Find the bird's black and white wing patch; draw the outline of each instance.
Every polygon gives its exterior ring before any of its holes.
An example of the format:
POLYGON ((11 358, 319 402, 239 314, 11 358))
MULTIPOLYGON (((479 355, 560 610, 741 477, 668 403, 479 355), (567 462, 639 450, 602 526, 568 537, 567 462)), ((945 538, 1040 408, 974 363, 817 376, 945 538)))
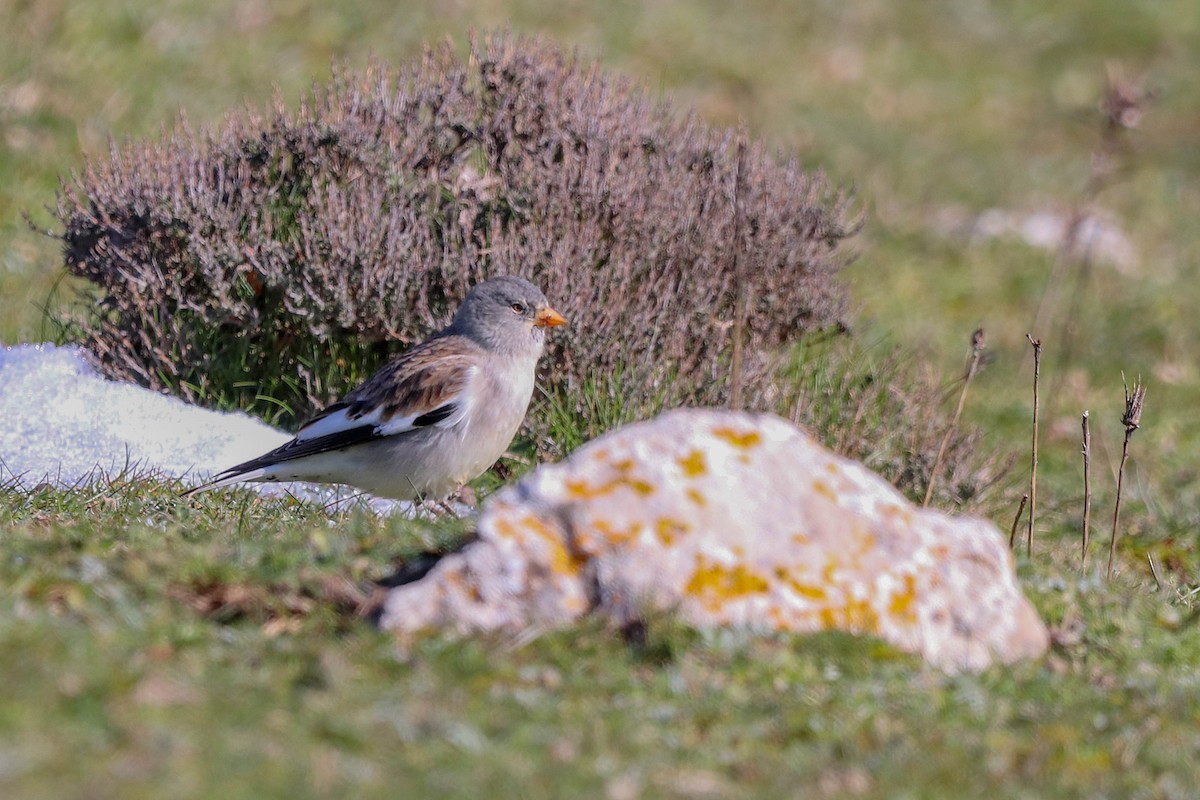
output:
POLYGON ((191 490, 188 494, 243 480, 266 479, 267 470, 282 463, 350 447, 431 427, 452 427, 466 416, 475 400, 471 388, 482 351, 474 342, 459 336, 442 336, 428 341, 395 359, 344 398, 325 409, 302 427, 294 439, 263 455, 223 471, 209 483, 191 490))

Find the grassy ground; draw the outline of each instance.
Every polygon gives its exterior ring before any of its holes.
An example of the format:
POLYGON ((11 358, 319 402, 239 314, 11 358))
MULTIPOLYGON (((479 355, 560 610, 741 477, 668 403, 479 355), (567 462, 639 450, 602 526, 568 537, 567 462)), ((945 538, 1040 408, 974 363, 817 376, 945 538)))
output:
POLYGON ((887 797, 1184 796, 1194 785, 1200 730, 1183 710, 1194 706, 1199 645, 1187 606, 1126 579, 1109 588, 1072 578, 1071 566, 1043 558, 1025 572, 1027 591, 1050 617, 1070 619, 1062 645, 1048 661, 949 679, 884 645, 840 635, 759 640, 691 634, 669 619, 651 619, 646 647, 634 650, 614 631, 590 623, 519 647, 500 641, 448 642, 434 637, 400 660, 391 642, 355 616, 356 587, 387 572, 394 558, 446 543, 455 533, 352 513, 332 519, 318 511, 236 497, 189 507, 166 489, 132 482, 90 497, 74 494, 3 495, 4 558, 0 565, 0 670, 11 688, 0 708, 0 775, 9 796, 178 797, 473 795, 485 788, 497 796, 734 797, 791 795, 887 797))
MULTIPOLYGON (((965 415, 999 448, 1023 450, 1029 433, 1029 331, 1046 343, 1039 546, 1022 568, 1026 588, 1064 642, 1046 662, 950 680, 879 646, 835 636, 761 642, 695 636, 666 619, 653 623, 648 649, 633 652, 613 632, 584 626, 515 649, 501 642, 427 642, 406 661, 353 613, 354 588, 386 572, 392 560, 454 535, 404 524, 233 499, 190 510, 151 484, 110 487, 94 496, 0 493, 0 674, 11 689, 0 703, 0 786, 5 796, 362 796, 417 789, 440 794, 647 796, 1190 796, 1200 783, 1196 630, 1188 591, 1197 583, 1197 368, 1200 238, 1200 6, 1187 0, 1132 4, 1101 0, 1046 3, 609 3, 602 13, 585 3, 174 3, 0 2, 0 341, 36 341, 49 337, 41 310, 61 274, 54 242, 27 230, 21 212, 47 226, 56 180, 115 138, 152 136, 182 111, 202 125, 243 104, 264 106, 276 85, 286 101, 327 76, 331 58, 403 60, 427 41, 498 23, 547 32, 724 124, 746 118, 753 131, 857 188, 869 216, 849 272, 861 342, 881 353, 897 342, 948 373, 958 369, 972 329, 984 324, 994 359, 973 386, 965 415), (1095 198, 1132 242, 1134 261, 1120 268, 1098 261, 1078 293, 1071 265, 1052 282, 1055 254, 1008 238, 977 240, 959 231, 986 209, 1068 212, 1084 199, 1101 127, 1095 110, 1108 64, 1155 89, 1119 178, 1095 198), (1080 514, 1078 413, 1090 408, 1095 431, 1096 525, 1105 535, 1120 447, 1121 371, 1146 378, 1150 395, 1127 478, 1120 577, 1111 585, 1078 571, 1072 548, 1080 514), (1156 591, 1145 557, 1162 563, 1164 587, 1156 591)), ((1019 469, 996 519, 1007 528, 1026 473, 1019 469)))

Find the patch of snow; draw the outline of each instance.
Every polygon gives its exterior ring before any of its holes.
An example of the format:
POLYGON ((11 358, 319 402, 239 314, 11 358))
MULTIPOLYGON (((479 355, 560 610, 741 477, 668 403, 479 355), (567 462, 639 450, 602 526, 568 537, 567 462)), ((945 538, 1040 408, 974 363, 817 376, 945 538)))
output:
MULTIPOLYGON (((40 344, 0 347, 0 483, 14 482, 26 491, 44 483, 61 488, 83 486, 127 470, 164 479, 182 479, 187 486, 197 485, 214 473, 267 452, 289 440, 291 436, 241 412, 214 412, 132 384, 111 381, 99 374, 79 347, 40 344)), ((341 508, 360 499, 375 511, 388 512, 398 505, 392 501, 365 497, 349 488, 338 489, 304 484, 246 484, 246 488, 267 495, 288 494, 341 508)))

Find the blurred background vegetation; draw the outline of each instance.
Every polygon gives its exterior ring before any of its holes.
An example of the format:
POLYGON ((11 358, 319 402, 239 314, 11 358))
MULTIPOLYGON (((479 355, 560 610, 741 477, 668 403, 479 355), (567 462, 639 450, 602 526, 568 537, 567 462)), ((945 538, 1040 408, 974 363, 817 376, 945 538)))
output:
POLYGON ((1134 469, 1151 471, 1159 490, 1193 501, 1191 460, 1200 441, 1186 411, 1197 402, 1200 376, 1189 350, 1200 334, 1200 286, 1193 277, 1200 252, 1200 146, 1200 7, 1190 2, 937 3, 615 2, 602 7, 570 2, 349 2, 340 4, 251 2, 95 3, 51 2, 0 4, 0 340, 11 343, 51 338, 42 310, 53 294, 68 296, 56 242, 28 230, 22 212, 45 228, 58 179, 117 140, 155 137, 184 114, 194 126, 214 125, 244 105, 265 110, 275 93, 292 106, 312 85, 327 81, 334 60, 361 68, 372 55, 394 64, 420 53, 423 43, 451 39, 462 49, 471 28, 504 27, 547 34, 722 126, 747 122, 750 132, 858 191, 869 221, 850 246, 858 260, 848 272, 860 342, 899 342, 948 375, 958 372, 972 329, 985 326, 994 363, 980 376, 965 418, 1014 446, 1026 436, 1029 360, 1026 331, 1044 340, 1051 401, 1045 430, 1062 448, 1046 447, 1047 470, 1074 468, 1077 414, 1091 407, 1102 463, 1107 464, 1120 434, 1120 372, 1143 375, 1149 386, 1145 452, 1134 469), (1097 108, 1109 73, 1151 95, 1117 165, 1120 173, 1094 200, 1128 247, 1118 264, 1096 257, 1084 282, 1071 264, 1051 280, 1057 253, 1013 235, 980 236, 980 216, 994 209, 1018 221, 1038 212, 1066 218, 1085 202, 1104 119, 1097 108), (1063 326, 1074 327, 1067 347, 1063 326))

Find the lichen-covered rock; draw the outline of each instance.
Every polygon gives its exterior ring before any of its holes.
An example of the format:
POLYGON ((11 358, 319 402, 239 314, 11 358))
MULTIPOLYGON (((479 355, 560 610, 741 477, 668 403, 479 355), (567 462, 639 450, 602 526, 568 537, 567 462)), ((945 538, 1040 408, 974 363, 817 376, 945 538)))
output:
POLYGON ((827 450, 805 433, 778 417, 708 410, 681 410, 607 434, 560 464, 545 466, 488 502, 480 519, 479 540, 444 560, 423 581, 393 590, 384 607, 383 626, 405 636, 433 627, 469 632, 553 627, 595 610, 625 619, 647 607, 675 608, 693 625, 804 632, 832 629, 874 634, 951 672, 1041 654, 1047 645, 1047 630, 1017 586, 1010 555, 1000 532, 990 522, 916 508, 878 475, 827 450))

